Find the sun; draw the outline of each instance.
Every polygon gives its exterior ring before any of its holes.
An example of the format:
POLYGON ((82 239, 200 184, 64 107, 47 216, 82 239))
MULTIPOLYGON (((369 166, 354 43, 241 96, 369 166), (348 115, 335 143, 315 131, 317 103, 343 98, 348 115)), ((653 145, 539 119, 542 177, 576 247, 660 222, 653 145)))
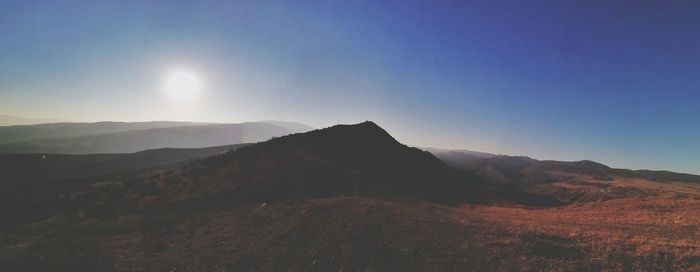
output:
POLYGON ((168 75, 165 81, 165 89, 168 95, 173 99, 179 101, 187 101, 193 99, 201 90, 201 83, 198 77, 191 72, 187 70, 181 69, 182 70, 177 70, 168 75))

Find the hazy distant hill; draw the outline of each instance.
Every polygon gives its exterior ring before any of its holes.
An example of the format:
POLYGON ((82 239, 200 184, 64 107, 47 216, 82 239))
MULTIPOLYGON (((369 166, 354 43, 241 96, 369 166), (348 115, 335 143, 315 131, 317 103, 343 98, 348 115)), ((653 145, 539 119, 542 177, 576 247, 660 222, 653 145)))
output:
MULTIPOLYGON (((33 126, 20 126, 0 127, 0 140, 5 140, 5 144, 0 144, 0 153, 50 153, 73 154, 110 153, 128 153, 151 149, 171 147, 176 148, 196 148, 263 141, 275 137, 281 136, 300 131, 265 122, 257 122, 234 124, 219 124, 168 122, 154 122, 132 123, 100 122, 102 123, 69 123, 49 124, 33 126)), ((291 128, 298 127, 294 122, 291 128)), ((277 124, 286 124, 281 121, 277 124)))
POLYGON ((0 126, 24 125, 28 125, 48 123, 62 122, 64 120, 45 118, 32 118, 10 115, 0 115, 0 126))
POLYGON ((85 123, 50 123, 34 125, 0 126, 0 144, 4 144, 37 140, 57 139, 75 137, 95 135, 147 129, 198 125, 207 124, 205 123, 177 122, 162 121, 156 121, 152 122, 107 122, 85 123))
POLYGON ((609 167, 603 164, 587 160, 570 162, 564 161, 544 160, 542 161, 523 156, 512 156, 500 155, 464 150, 452 150, 424 148, 448 164, 458 169, 476 174, 486 180, 504 185, 520 186, 529 184, 555 181, 562 178, 546 174, 549 172, 556 172, 591 176, 602 180, 609 179, 614 176, 642 178, 655 181, 671 181, 700 183, 700 176, 696 175, 666 171, 617 169, 609 167))
MULTIPOLYGON (((231 153, 207 159, 184 168, 182 175, 172 177, 184 179, 181 185, 187 187, 188 182, 198 180, 199 185, 187 189, 192 196, 199 196, 213 187, 228 202, 269 201, 317 196, 350 195, 361 194, 400 195, 440 202, 469 202, 482 195, 475 186, 428 152, 400 144, 384 130, 371 121, 355 125, 341 125, 305 133, 286 136, 243 148, 231 153)), ((213 200, 208 196, 207 201, 213 200)))
POLYGON ((290 130, 290 131, 299 132, 305 132, 310 131, 315 129, 316 128, 301 123, 295 122, 279 121, 271 120, 268 120, 264 121, 260 121, 260 123, 266 123, 286 128, 290 130))

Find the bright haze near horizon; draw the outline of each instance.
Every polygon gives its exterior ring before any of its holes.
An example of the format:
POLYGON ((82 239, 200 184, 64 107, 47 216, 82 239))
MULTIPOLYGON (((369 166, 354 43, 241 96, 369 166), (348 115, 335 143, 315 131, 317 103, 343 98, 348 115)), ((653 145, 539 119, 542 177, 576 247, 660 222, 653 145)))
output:
POLYGON ((223 122, 270 120, 296 121, 317 127, 373 120, 408 145, 466 149, 560 160, 592 159, 615 167, 662 169, 700 174, 700 34, 700 3, 687 1, 401 1, 230 1, 1 1, 0 14, 0 114, 79 121, 121 121, 176 120, 223 122))

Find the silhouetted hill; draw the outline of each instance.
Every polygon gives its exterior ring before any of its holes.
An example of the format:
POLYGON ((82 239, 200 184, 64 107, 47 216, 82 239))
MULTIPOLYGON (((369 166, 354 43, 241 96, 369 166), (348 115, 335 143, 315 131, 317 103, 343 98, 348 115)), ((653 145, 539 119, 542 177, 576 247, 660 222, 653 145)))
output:
POLYGON ((5 139, 11 143, 0 144, 0 153, 47 153, 70 154, 115 153, 130 153, 145 150, 171 147, 176 148, 196 148, 263 141, 275 137, 286 135, 297 131, 276 125, 258 122, 235 124, 212 124, 169 122, 125 123, 103 122, 105 123, 75 124, 52 124, 33 126, 0 127, 0 139, 5 139))
POLYGON ((180 192, 179 198, 188 200, 188 207, 207 205, 201 202, 236 203, 265 202, 316 197, 347 195, 392 195, 416 198, 443 203, 476 201, 483 193, 478 185, 470 182, 429 153, 416 148, 412 148, 399 143, 385 131, 371 121, 355 125, 341 125, 300 134, 294 134, 243 148, 223 155, 210 158, 185 167, 178 173, 174 173, 161 179, 172 180, 173 186, 164 186, 163 191, 180 192))

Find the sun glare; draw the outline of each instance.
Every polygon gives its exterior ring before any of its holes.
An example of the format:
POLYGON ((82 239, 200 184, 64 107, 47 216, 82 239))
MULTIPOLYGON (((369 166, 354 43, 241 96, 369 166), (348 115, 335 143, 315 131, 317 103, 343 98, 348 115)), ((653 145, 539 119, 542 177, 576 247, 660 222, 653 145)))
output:
POLYGON ((180 101, 186 101, 190 100, 196 96, 201 90, 201 83, 199 79, 192 73, 186 70, 178 70, 171 73, 167 78, 165 82, 165 89, 169 96, 175 100, 180 101))

